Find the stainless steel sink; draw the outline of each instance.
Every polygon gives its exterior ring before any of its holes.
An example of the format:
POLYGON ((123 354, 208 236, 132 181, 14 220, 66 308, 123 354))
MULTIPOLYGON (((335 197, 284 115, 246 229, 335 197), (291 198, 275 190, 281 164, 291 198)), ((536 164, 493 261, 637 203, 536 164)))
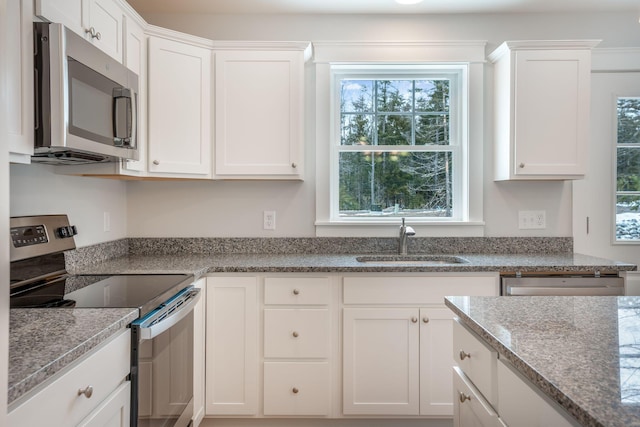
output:
POLYGON ((371 256, 362 256, 356 257, 356 261, 363 263, 394 265, 422 265, 426 266, 435 265, 440 265, 459 264, 470 263, 467 259, 458 256, 442 255, 373 255, 371 256))

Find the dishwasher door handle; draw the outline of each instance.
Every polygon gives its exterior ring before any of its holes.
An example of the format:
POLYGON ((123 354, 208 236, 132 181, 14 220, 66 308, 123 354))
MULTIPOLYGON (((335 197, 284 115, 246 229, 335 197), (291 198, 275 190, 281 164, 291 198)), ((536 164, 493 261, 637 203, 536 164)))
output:
POLYGON ((624 294, 624 288, 616 286, 612 287, 605 286, 573 287, 545 287, 539 286, 535 287, 513 286, 508 286, 507 288, 506 295, 511 296, 619 296, 624 294))
POLYGON ((132 323, 132 327, 138 328, 139 332, 138 336, 140 340, 146 340, 153 339, 181 321, 184 318, 191 313, 201 297, 200 289, 191 287, 182 291, 166 303, 143 318, 137 320, 132 323))

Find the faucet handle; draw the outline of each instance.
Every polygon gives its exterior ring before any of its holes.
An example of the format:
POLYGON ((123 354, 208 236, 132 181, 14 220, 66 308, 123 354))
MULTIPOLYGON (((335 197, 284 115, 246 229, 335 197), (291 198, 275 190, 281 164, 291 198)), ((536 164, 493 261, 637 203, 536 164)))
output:
POLYGON ((414 236, 416 233, 414 229, 410 226, 406 226, 405 230, 405 234, 408 236, 414 236))

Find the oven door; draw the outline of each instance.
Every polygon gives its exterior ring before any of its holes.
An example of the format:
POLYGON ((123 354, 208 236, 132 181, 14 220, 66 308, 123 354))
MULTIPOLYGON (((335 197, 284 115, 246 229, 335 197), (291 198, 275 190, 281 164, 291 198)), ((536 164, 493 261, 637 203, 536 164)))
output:
POLYGON ((191 287, 184 290, 148 315, 132 323, 132 357, 131 378, 132 386, 131 427, 187 427, 193 416, 193 338, 193 309, 200 297, 200 290, 191 287))

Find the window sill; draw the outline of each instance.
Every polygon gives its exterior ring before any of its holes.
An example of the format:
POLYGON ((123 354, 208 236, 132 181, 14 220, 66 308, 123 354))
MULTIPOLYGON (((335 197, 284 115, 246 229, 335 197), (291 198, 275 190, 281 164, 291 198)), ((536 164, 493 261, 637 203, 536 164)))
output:
MULTIPOLYGON (((396 221, 384 220, 363 220, 315 221, 316 237, 396 237, 401 221, 398 217, 396 221)), ((410 220, 406 223, 415 230, 417 236, 427 237, 484 237, 484 221, 446 221, 410 220)))

